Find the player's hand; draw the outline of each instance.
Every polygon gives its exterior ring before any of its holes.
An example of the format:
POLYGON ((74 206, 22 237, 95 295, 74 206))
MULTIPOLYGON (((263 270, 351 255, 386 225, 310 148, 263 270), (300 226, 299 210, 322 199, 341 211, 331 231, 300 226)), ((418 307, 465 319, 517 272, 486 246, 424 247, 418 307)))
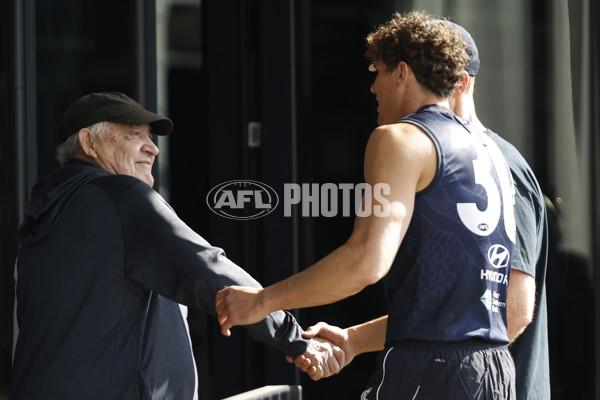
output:
POLYGON ((316 381, 322 378, 326 378, 338 373, 342 368, 345 363, 345 355, 342 349, 328 341, 320 338, 310 339, 309 345, 306 351, 295 359, 287 357, 288 362, 295 363, 302 371, 307 373, 311 378, 316 381))
MULTIPOLYGON (((355 349, 349 338, 348 331, 345 329, 330 325, 324 322, 320 322, 315 325, 308 328, 302 335, 306 338, 320 338, 325 339, 341 349, 344 354, 344 358, 343 362, 340 362, 340 370, 349 364, 356 355, 355 349)), ((304 372, 309 372, 310 365, 305 358, 303 354, 294 359, 287 357, 287 362, 292 362, 304 372)))
POLYGON ((233 286, 221 290, 217 293, 215 305, 219 323, 221 326, 221 331, 224 336, 231 336, 230 328, 239 325, 246 325, 258 322, 264 319, 270 313, 262 309, 261 302, 261 297, 262 289, 249 287, 233 286))

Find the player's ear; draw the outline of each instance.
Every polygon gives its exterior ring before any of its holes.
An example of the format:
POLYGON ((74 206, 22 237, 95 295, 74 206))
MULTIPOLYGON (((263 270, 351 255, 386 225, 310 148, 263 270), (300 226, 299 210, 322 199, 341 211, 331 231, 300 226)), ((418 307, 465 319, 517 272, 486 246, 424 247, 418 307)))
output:
POLYGON ((394 72, 397 74, 397 78, 399 82, 404 82, 406 79, 408 75, 409 67, 407 63, 403 61, 400 61, 394 72))
POLYGON ((410 68, 406 62, 402 61, 400 61, 394 70, 393 75, 397 78, 396 81, 399 85, 400 84, 405 82, 407 77, 408 77, 408 72, 410 68))

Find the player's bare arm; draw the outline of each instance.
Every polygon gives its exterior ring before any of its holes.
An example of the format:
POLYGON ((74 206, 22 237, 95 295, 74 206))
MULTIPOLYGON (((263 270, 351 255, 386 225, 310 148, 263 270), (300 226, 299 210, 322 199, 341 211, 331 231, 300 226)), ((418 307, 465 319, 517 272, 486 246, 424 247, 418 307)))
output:
MULTIPOLYGON (((357 217, 353 231, 346 243, 312 266, 289 278, 263 289, 231 287, 217 293, 216 307, 223 334, 228 336, 230 327, 258 322, 271 312, 282 309, 292 309, 327 304, 343 299, 378 281, 388 272, 411 218, 414 202, 415 192, 427 186, 435 173, 436 163, 436 153, 432 141, 417 128, 409 124, 392 124, 378 127, 372 134, 367 145, 364 169, 366 182, 373 186, 377 183, 386 183, 390 186, 389 203, 389 213, 385 216, 377 216, 373 213, 366 217, 357 217)), ((379 205, 374 201, 373 207, 379 205)))

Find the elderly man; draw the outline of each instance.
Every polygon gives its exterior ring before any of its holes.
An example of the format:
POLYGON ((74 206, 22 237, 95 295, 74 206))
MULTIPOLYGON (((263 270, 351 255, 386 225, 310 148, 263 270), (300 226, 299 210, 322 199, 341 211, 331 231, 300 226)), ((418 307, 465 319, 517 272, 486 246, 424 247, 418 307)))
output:
MULTIPOLYGON (((75 101, 66 112, 59 128, 62 144, 56 149, 61 167, 35 185, 19 235, 20 248, 16 265, 16 318, 19 331, 16 341, 10 399, 194 399, 197 395, 197 380, 184 306, 198 307, 214 313, 216 291, 233 284, 260 286, 254 279, 225 257, 222 250, 212 246, 182 222, 160 195, 153 190, 152 165, 159 151, 152 139, 153 134, 168 135, 173 127, 170 120, 146 110, 122 93, 106 92, 86 95, 75 101)), ((315 379, 340 367, 328 342, 302 339, 302 331, 290 313, 276 311, 247 329, 253 337, 291 356, 306 355, 316 363, 315 379)), ((343 352, 336 355, 343 361, 343 352)))
POLYGON ((223 334, 228 335, 231 326, 255 322, 272 310, 298 308, 334 302, 354 294, 380 279, 384 281, 390 317, 373 321, 361 344, 370 351, 381 350, 376 369, 361 399, 514 399, 514 364, 506 345, 509 341, 506 320, 506 310, 509 264, 515 238, 515 225, 510 171, 498 148, 480 128, 456 116, 450 109, 450 98, 463 82, 463 71, 468 61, 464 43, 456 30, 419 12, 403 14, 399 14, 367 36, 367 55, 376 74, 371 90, 378 103, 378 125, 368 140, 364 163, 365 179, 371 186, 381 183, 389 185, 390 213, 384 216, 357 217, 352 234, 346 243, 312 266, 289 278, 263 289, 231 287, 217 293, 217 309, 223 334))

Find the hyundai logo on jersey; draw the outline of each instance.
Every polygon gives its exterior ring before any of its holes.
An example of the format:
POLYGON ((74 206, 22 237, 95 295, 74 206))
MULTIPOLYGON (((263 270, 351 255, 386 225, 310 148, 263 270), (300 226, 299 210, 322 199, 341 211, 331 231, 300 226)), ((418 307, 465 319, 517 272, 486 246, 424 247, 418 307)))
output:
POLYGON ((508 266, 509 260, 509 252, 507 248, 499 244, 496 244, 491 246, 488 250, 488 259, 490 263, 493 268, 504 268, 508 266))

